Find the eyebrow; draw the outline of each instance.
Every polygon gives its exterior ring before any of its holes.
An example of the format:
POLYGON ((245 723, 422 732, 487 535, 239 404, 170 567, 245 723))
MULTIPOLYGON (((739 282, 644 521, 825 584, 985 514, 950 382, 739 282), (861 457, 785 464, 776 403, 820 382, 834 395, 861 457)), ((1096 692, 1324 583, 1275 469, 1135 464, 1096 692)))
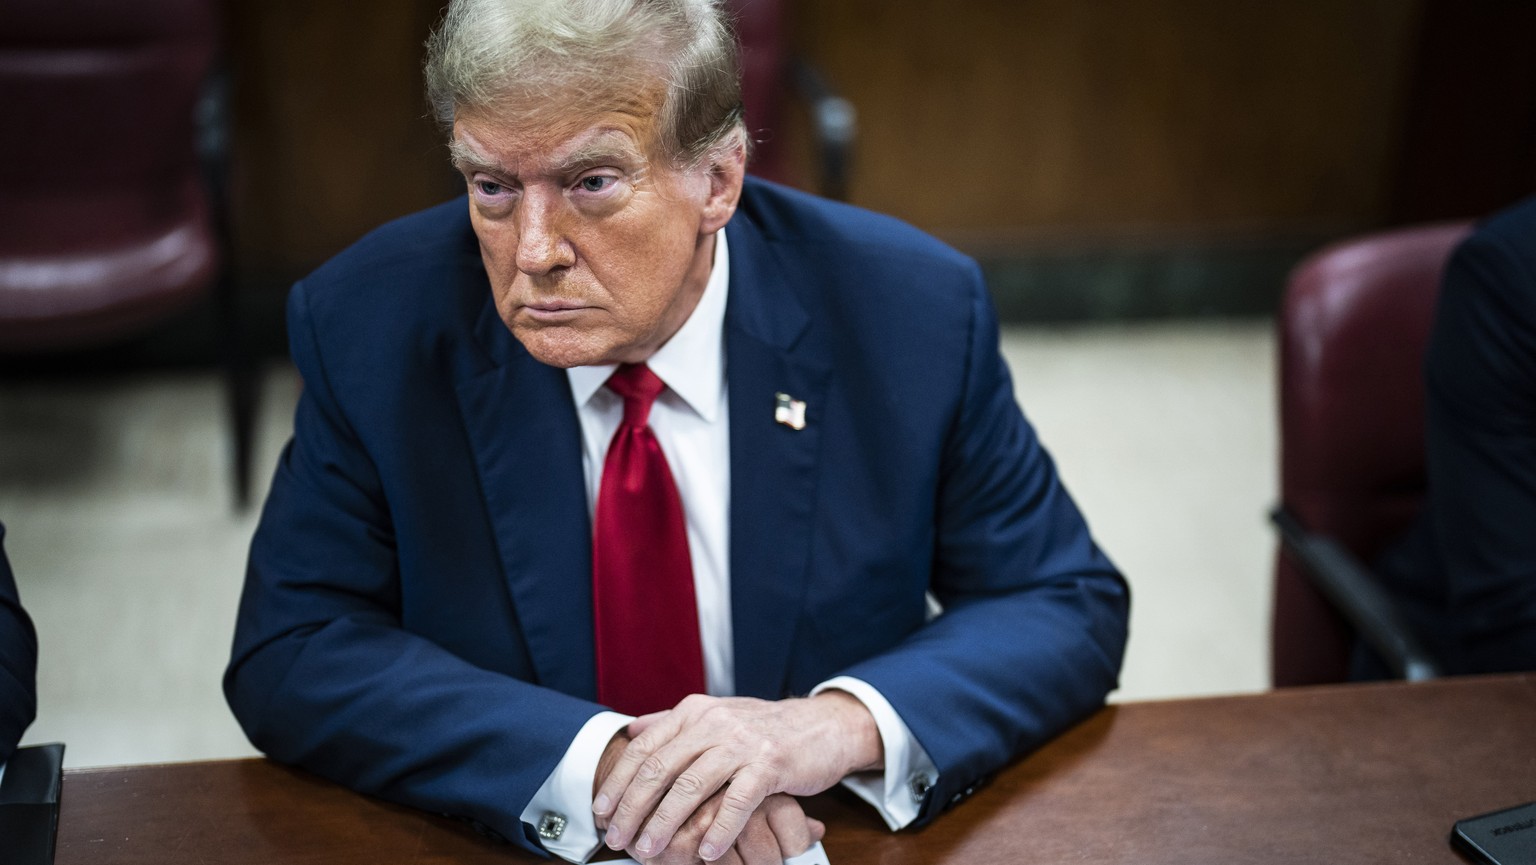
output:
POLYGON ((449 147, 451 162, 454 168, 462 172, 478 170, 493 174, 504 175, 510 174, 503 166, 496 162, 483 157, 460 139, 456 138, 449 142, 449 147))
POLYGON ((628 139, 616 133, 605 133, 578 148, 561 160, 556 169, 560 173, 570 173, 578 169, 586 168, 605 163, 618 162, 643 166, 647 161, 628 139))
MULTIPOLYGON (((644 168, 649 162, 633 145, 630 141, 619 133, 610 132, 601 134, 564 157, 554 168, 556 173, 565 174, 593 166, 613 162, 631 164, 644 168)), ((461 172, 481 171, 505 177, 512 177, 517 174, 495 160, 483 156, 461 139, 456 138, 448 143, 452 165, 461 172)))

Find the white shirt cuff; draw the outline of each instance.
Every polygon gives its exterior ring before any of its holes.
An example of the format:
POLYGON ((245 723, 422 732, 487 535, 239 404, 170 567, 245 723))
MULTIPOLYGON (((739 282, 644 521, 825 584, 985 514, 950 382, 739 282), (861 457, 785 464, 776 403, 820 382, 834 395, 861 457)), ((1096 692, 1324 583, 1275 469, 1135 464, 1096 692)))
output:
POLYGON ((842 784, 876 809, 894 832, 916 820, 924 796, 937 780, 938 772, 930 757, 883 695, 871 685, 857 678, 840 676, 818 685, 811 692, 811 696, 832 689, 845 691, 863 703, 875 720, 884 747, 884 770, 854 773, 843 779, 842 784))
POLYGON ((592 811, 592 787, 598 764, 607 745, 614 735, 635 718, 606 710, 588 720, 573 739, 565 755, 519 816, 537 834, 546 850, 571 862, 584 863, 597 851, 602 839, 596 828, 592 811))

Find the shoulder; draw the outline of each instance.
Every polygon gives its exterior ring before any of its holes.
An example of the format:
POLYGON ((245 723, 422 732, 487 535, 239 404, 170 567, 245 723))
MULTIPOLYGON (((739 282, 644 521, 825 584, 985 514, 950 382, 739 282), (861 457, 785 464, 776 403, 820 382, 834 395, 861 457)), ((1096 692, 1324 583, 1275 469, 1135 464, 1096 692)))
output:
POLYGON ((975 262, 938 239, 897 218, 839 202, 835 202, 755 178, 748 178, 742 199, 741 215, 770 245, 794 247, 806 255, 820 255, 858 262, 858 266, 900 271, 913 267, 973 272, 975 262))
POLYGON ((1477 227, 1471 239, 1503 245, 1524 254, 1527 258, 1536 257, 1536 215, 1536 195, 1493 215, 1477 227))
MULTIPOLYGON (((925 383, 934 394, 960 395, 976 349, 997 343, 997 321, 979 268, 972 260, 937 239, 898 219, 756 181, 749 183, 739 215, 746 218, 731 242, 731 303, 738 321, 787 320, 801 315, 807 324, 802 346, 840 370, 847 381, 925 383)), ((870 395, 887 392, 882 388, 873 388, 870 395)))
POLYGON ((1455 250, 1446 268, 1426 357, 1426 375, 1431 401, 1449 416, 1481 428, 1525 428, 1536 391, 1536 201, 1535 197, 1486 220, 1455 250))
POLYGON ((460 270, 479 271, 481 267, 477 245, 464 199, 458 198, 434 207, 396 219, 372 231, 326 262, 302 281, 312 294, 333 294, 345 297, 350 293, 367 293, 376 297, 382 291, 386 300, 396 293, 408 291, 422 281, 441 282, 459 275, 460 270))
POLYGON ((430 337, 437 331, 469 329, 490 296, 465 200, 461 198, 394 220, 374 230, 300 280, 290 299, 290 328, 301 319, 322 340, 329 334, 341 334, 352 343, 430 337))
POLYGON ((1454 296, 1460 292, 1474 292, 1491 301, 1513 304, 1511 312, 1525 318, 1536 318, 1536 311, 1530 308, 1536 301, 1536 197, 1532 197, 1510 208, 1495 214, 1479 225, 1454 252, 1447 271, 1446 290, 1454 296))
POLYGON ((990 301, 976 262, 930 235, 894 217, 813 196, 759 180, 749 179, 738 215, 744 221, 731 241, 733 273, 738 267, 738 238, 743 239, 742 271, 755 269, 766 283, 755 287, 764 293, 760 303, 777 303, 776 298, 792 297, 828 339, 851 351, 870 349, 851 337, 862 332, 909 344, 924 344, 973 329, 978 313, 990 316, 990 301))

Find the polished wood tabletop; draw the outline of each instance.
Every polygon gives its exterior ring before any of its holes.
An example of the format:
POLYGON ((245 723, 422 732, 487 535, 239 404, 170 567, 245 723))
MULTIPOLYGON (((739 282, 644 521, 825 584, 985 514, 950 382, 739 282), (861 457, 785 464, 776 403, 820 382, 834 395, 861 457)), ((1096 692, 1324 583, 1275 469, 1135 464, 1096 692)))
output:
MULTIPOLYGON (((867 806, 837 791, 808 800, 807 811, 829 823, 825 846, 834 865, 990 865, 1078 861, 1098 863, 1459 863, 1446 838, 1454 820, 1536 799, 1536 674, 1286 690, 1248 696, 1124 704, 1106 708, 1043 749, 1009 767, 978 793, 921 831, 890 834, 867 806)), ((477 836, 461 824, 364 797, 313 776, 261 760, 73 770, 66 772, 56 856, 57 865, 118 865, 411 863, 417 865, 536 862, 538 858, 477 836)))

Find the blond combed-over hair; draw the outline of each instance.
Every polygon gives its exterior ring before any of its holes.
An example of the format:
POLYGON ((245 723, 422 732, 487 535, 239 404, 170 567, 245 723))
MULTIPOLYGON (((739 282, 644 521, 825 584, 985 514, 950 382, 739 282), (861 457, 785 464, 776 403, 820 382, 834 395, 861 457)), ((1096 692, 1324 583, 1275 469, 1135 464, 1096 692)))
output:
POLYGON ((437 121, 449 130, 458 111, 495 110, 505 99, 527 104, 559 100, 601 108, 605 96, 622 91, 622 76, 649 76, 664 85, 656 142, 662 154, 685 166, 697 165, 715 148, 737 138, 745 144, 736 42, 717 0, 452 0, 428 41, 425 70, 428 98, 437 121))

